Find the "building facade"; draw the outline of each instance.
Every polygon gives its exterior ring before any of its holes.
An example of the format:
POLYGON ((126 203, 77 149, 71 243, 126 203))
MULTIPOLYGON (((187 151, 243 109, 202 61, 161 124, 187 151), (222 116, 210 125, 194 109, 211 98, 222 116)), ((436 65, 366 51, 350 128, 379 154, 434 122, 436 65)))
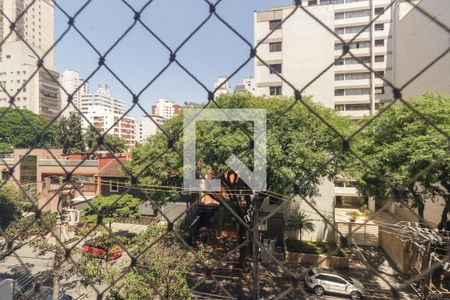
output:
POLYGON ((61 108, 61 98, 58 84, 60 75, 55 70, 54 49, 45 54, 47 50, 52 48, 54 41, 54 5, 52 1, 44 0, 32 2, 31 0, 2 0, 0 4, 3 13, 0 17, 0 39, 4 41, 0 50, 0 102, 0 106, 9 106, 12 99, 19 109, 27 109, 49 120, 55 119, 61 108), (10 30, 10 20, 16 20, 29 5, 29 8, 16 23, 16 32, 10 30), (43 59, 43 64, 48 71, 41 68, 35 73, 38 59, 43 59))
POLYGON ((142 143, 146 141, 149 137, 157 134, 160 130, 158 126, 160 126, 167 120, 165 117, 158 115, 152 114, 148 116, 144 116, 141 123, 139 123, 136 127, 136 141, 140 143, 142 143))
POLYGON ((89 84, 86 82, 85 84, 83 79, 81 79, 79 73, 75 71, 70 69, 66 69, 62 74, 61 79, 61 86, 66 91, 61 91, 62 104, 61 105, 62 108, 66 107, 67 103, 67 97, 66 92, 73 97, 72 101, 73 105, 69 105, 64 111, 62 115, 67 116, 71 113, 76 111, 75 107, 81 109, 81 96, 89 93, 89 84))
POLYGON ((255 13, 255 44, 262 42, 258 49, 258 54, 265 63, 255 60, 255 70, 256 90, 258 95, 293 95, 292 89, 276 75, 278 73, 300 90, 307 86, 303 94, 311 96, 313 100, 327 107, 333 108, 355 119, 360 119, 365 115, 373 114, 378 104, 391 100, 391 96, 386 93, 381 77, 387 76, 392 67, 387 64, 392 54, 390 49, 392 10, 385 8, 390 4, 389 0, 315 0, 304 1, 305 9, 346 42, 350 41, 361 31, 350 45, 350 51, 359 61, 348 54, 342 56, 343 44, 341 40, 332 35, 329 31, 300 9, 284 23, 280 24, 295 7, 291 6, 273 8, 268 11, 255 13), (260 42, 271 30, 275 31, 264 41, 260 42), (372 73, 361 62, 376 71, 376 75, 372 73), (369 26, 371 19, 378 15, 378 19, 369 26), (322 74, 312 84, 308 85, 318 74, 322 74))
POLYGON ((159 99, 153 106, 152 104, 151 113, 153 115, 157 115, 165 118, 168 119, 172 118, 174 115, 178 114, 179 110, 180 110, 181 106, 177 104, 172 100, 163 99, 159 99))
POLYGON ((136 126, 134 118, 126 115, 124 116, 126 105, 124 101, 114 98, 109 88, 106 84, 100 85, 95 94, 88 93, 80 95, 80 109, 86 119, 82 118, 83 128, 86 129, 91 125, 97 128, 98 131, 102 133, 106 132, 119 137, 124 140, 125 144, 129 147, 133 147, 135 144, 135 134, 136 126))
POLYGON ((234 93, 249 93, 253 95, 257 94, 256 93, 256 89, 255 82, 254 78, 250 77, 248 78, 243 78, 243 80, 242 84, 238 85, 235 85, 234 89, 234 93))

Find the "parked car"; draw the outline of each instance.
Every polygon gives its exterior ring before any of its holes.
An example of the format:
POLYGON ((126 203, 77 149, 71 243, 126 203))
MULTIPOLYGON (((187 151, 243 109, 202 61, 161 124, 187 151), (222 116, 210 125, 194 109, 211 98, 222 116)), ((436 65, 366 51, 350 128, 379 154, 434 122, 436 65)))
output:
POLYGON ((357 280, 341 274, 339 274, 335 271, 326 269, 313 268, 305 277, 305 283, 307 287, 313 290, 316 295, 320 296, 328 292, 350 296, 351 300, 357 300, 362 299, 365 295, 364 288, 361 282, 357 280))
POLYGON ((115 245, 109 242, 91 241, 92 242, 87 242, 82 248, 84 252, 95 257, 96 257, 108 260, 113 260, 117 259, 122 256, 123 250, 117 245, 115 245))

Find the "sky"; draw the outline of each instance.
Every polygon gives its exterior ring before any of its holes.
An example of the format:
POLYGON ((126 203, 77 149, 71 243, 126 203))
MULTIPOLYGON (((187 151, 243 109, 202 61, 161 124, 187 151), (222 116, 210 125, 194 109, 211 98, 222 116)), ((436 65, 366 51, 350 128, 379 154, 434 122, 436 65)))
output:
MULTIPOLYGON (((213 90, 213 85, 219 75, 229 75, 234 71, 248 58, 251 48, 217 18, 217 17, 213 16, 177 53, 177 60, 208 88, 213 90)), ((138 94, 164 67, 169 61, 169 51, 140 24, 138 23, 106 57, 106 63, 110 68, 133 93, 138 94)), ((177 48, 201 22, 209 16, 209 7, 205 0, 153 0, 142 13, 141 20, 173 50, 177 48)), ((134 22, 134 12, 121 0, 92 0, 75 19, 75 25, 100 53, 105 53, 114 43, 134 22)), ((148 112, 155 101, 160 98, 171 99, 181 104, 186 101, 205 102, 207 98, 207 91, 178 66, 173 64, 141 94, 140 103, 148 112)), ((56 47, 56 68, 61 73, 66 69, 72 69, 80 73, 81 78, 86 78, 97 68, 99 56, 75 30, 71 29, 56 47)), ((251 43, 253 43, 253 12, 266 10, 272 7, 290 4, 293 0, 222 0, 217 6, 217 13, 251 43)), ((95 92, 99 84, 104 83, 108 84, 114 97, 125 101, 129 108, 132 98, 130 92, 104 66, 89 80, 91 92, 95 92)), ((59 9, 55 7, 56 25, 56 39, 68 28, 68 17, 59 9)), ((85 1, 62 0, 57 2, 68 15, 73 15, 84 5, 85 1)), ((251 61, 229 81, 231 85, 240 84, 245 77, 253 76, 253 61, 251 61)), ((126 0, 138 11, 148 0, 126 0)), ((130 114, 140 120, 143 113, 135 108, 130 114)))

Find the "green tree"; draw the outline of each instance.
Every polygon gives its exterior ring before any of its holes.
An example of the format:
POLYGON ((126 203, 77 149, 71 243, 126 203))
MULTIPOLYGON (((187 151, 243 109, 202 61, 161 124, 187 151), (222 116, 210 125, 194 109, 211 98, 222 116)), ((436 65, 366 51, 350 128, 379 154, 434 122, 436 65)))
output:
POLYGON ((12 184, 8 183, 0 188, 0 229, 4 229, 8 227, 12 222, 20 217, 21 213, 20 206, 19 208, 18 202, 20 199, 21 194, 19 190, 12 184))
MULTIPOLYGON (((320 178, 325 177, 333 178, 339 171, 343 160, 329 160, 334 156, 339 154, 342 148, 342 140, 304 106, 298 103, 292 107, 294 99, 283 97, 273 97, 269 98, 255 97, 249 94, 236 94, 234 95, 222 95, 216 100, 222 108, 245 108, 266 109, 269 128, 267 132, 267 158, 269 165, 267 172, 267 190, 283 194, 298 194, 304 196, 313 196, 317 194, 320 178), (284 111, 288 112, 280 118, 284 111)), ((248 189, 245 184, 230 172, 225 162, 232 153, 238 155, 250 149, 252 144, 246 134, 228 122, 197 122, 196 134, 197 170, 199 174, 209 174, 216 177, 225 172, 221 178, 223 185, 231 190, 248 189)), ((158 186, 181 186, 183 178, 182 157, 175 151, 168 151, 168 141, 162 133, 149 138, 148 142, 135 148, 131 165, 134 174, 140 174, 139 178, 141 185, 158 186)), ((309 106, 345 135, 353 131, 353 125, 349 119, 337 115, 335 111, 323 107, 305 98, 309 106)), ((182 141, 183 115, 168 120, 162 127, 168 134, 182 133, 175 141, 173 147, 182 150, 182 141)), ((250 196, 240 196, 236 193, 229 193, 228 198, 237 205, 234 205, 237 214, 242 218, 252 202, 250 196)), ((179 199, 179 194, 174 190, 149 192, 151 198, 162 203, 179 199)), ((253 154, 241 158, 248 168, 253 169, 253 154)), ((241 242, 246 235, 246 228, 239 224, 239 238, 241 242)), ((240 122, 240 126, 246 127, 252 133, 252 122, 240 122)), ((241 263, 244 267, 245 255, 245 247, 241 247, 241 263)))
POLYGON ((83 220, 87 223, 93 225, 97 223, 98 212, 103 214, 103 221, 105 224, 114 222, 115 218, 138 218, 139 216, 138 207, 141 202, 140 199, 136 198, 128 194, 124 194, 126 195, 97 196, 91 203, 93 207, 90 206, 86 207, 82 213, 83 220))
POLYGON ((286 228, 288 230, 292 231, 299 230, 300 232, 300 240, 302 240, 302 236, 303 232, 311 232, 315 230, 315 225, 312 219, 305 212, 299 211, 294 211, 290 216, 287 223, 286 228))
POLYGON ((46 146, 50 148, 56 146, 54 138, 57 128, 54 124, 49 125, 48 121, 42 117, 24 109, 20 111, 16 109, 7 110, 7 108, 0 108, 0 151, 11 151, 13 147, 28 148, 46 146), (41 141, 37 141, 37 133, 43 133, 41 141), (47 125, 49 127, 43 132, 42 132, 47 125))
MULTIPOLYGON (((129 269, 129 263, 123 260, 112 262, 107 262, 94 258, 89 255, 82 255, 78 264, 86 278, 86 286, 90 283, 112 286, 108 299, 117 300, 126 300, 153 299, 160 294, 167 299, 192 299, 191 292, 185 275, 195 259, 194 255, 185 249, 177 239, 169 235, 161 237, 166 231, 160 227, 152 227, 134 237, 126 237, 115 233, 115 240, 120 240, 120 244, 125 247, 130 254, 136 258, 136 267, 129 269), (127 270, 126 274, 122 276, 123 270, 127 270)), ((100 239, 110 242, 109 236, 105 233, 100 239)), ((74 265, 73 269, 79 271, 74 265)))
MULTIPOLYGON (((443 157, 449 149, 449 142, 447 138, 402 103, 398 103, 390 108, 361 132, 353 147, 369 165, 396 187, 402 187, 398 190, 393 190, 390 185, 366 167, 362 166, 357 167, 354 175, 358 180, 359 190, 368 196, 373 196, 379 204, 383 204, 393 199, 401 199, 409 201, 418 211, 419 215, 423 217, 425 202, 429 200, 434 201, 439 198, 444 200, 445 204, 438 228, 443 229, 447 222, 447 216, 450 209, 450 161, 448 157, 443 157), (412 179, 432 164, 430 169, 408 185, 407 183, 412 179)), ((427 93, 419 97, 411 99, 407 102, 425 116, 443 132, 450 135, 450 96, 434 93, 427 93)))
POLYGON ((72 151, 80 151, 84 150, 84 144, 81 120, 80 116, 72 112, 67 118, 63 116, 59 122, 58 129, 56 137, 56 141, 61 148, 63 149, 63 153, 66 154, 70 153, 72 151))
POLYGON ((124 140, 117 136, 109 134, 106 134, 103 139, 104 143, 98 147, 100 139, 101 132, 97 130, 91 125, 86 132, 85 137, 85 141, 89 152, 95 151, 93 149, 111 151, 118 153, 125 152, 127 148, 124 140))

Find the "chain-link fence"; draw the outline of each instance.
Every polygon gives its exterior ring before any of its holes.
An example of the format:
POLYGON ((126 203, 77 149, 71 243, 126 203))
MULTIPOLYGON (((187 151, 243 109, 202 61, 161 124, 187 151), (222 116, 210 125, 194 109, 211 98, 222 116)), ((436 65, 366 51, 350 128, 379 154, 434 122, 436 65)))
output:
MULTIPOLYGON (((155 5, 152 0, 139 7, 128 1, 120 0, 132 14, 131 24, 104 53, 77 25, 78 18, 95 0, 83 2, 75 13, 68 13, 59 1, 3 1, 0 7, 2 70, 0 68, 1 106, 0 120, 13 120, 7 116, 15 113, 16 120, 33 138, 26 143, 7 145, 17 149, 4 150, 0 159, 2 168, 0 240, 1 296, 8 299, 66 299, 70 293, 74 299, 273 299, 313 299, 317 297, 345 297, 375 299, 440 299, 450 295, 447 289, 448 243, 447 213, 450 208, 448 145, 449 137, 448 96, 429 93, 421 99, 432 100, 425 104, 402 97, 402 93, 436 66, 443 65, 450 48, 427 61, 414 61, 421 67, 399 86, 386 73, 395 71, 395 62, 381 73, 377 67, 375 42, 377 20, 387 11, 392 10, 392 26, 399 14, 417 13, 442 32, 439 38, 448 39, 450 31, 445 13, 427 10, 426 1, 347 1, 294 1, 281 18, 272 18, 269 32, 254 42, 234 27, 221 10, 222 1, 204 1, 208 16, 176 47, 171 47, 147 24, 143 14, 155 5), (206 109, 258 108, 267 110, 267 191, 253 191, 221 160, 233 152, 251 168, 256 139, 248 122, 230 121, 198 128, 197 177, 205 180, 220 179, 220 191, 202 192, 183 189, 183 128, 182 119, 179 115, 162 124, 145 106, 144 93, 173 65, 179 66, 204 92, 205 103, 188 104, 186 108, 206 109), (276 34, 299 14, 329 35, 328 39, 340 44, 326 68, 313 75, 301 86, 262 54, 267 43, 279 43, 276 34), (177 56, 212 19, 219 22, 248 47, 249 54, 241 59, 242 63, 212 90, 177 56), (323 76, 347 60, 364 67, 371 78, 369 116, 352 122, 312 102, 307 92, 323 76), (163 68, 140 90, 131 89, 123 78, 128 75, 115 72, 108 64, 108 59, 118 46, 138 26, 167 50, 168 59, 163 68), (106 71, 128 91, 131 105, 105 128, 100 129, 96 119, 89 119, 78 104, 76 96, 100 70, 106 71), (73 92, 69 92, 53 69, 48 67, 53 59, 53 51, 70 33, 76 33, 98 57, 98 63, 73 92), (272 80, 293 91, 288 97, 258 98, 248 94, 218 95, 230 79, 255 60, 255 66, 265 66, 273 76, 272 80), (48 4, 67 19, 67 26, 47 50, 35 50, 45 37, 26 36, 33 9, 48 4), (57 130, 66 111, 81 118, 90 135, 90 144, 76 153, 55 149, 52 142, 57 130), (127 151, 111 138, 133 110, 145 115, 158 129, 158 134, 127 151), (337 20, 344 6, 357 13, 358 5, 368 5, 368 19, 349 37, 330 25, 315 8, 327 5, 337 20), (344 177, 355 183, 365 197, 358 198, 367 205, 357 210, 335 207, 344 197, 326 191, 334 188, 334 181, 344 177), (48 83, 34 95, 46 104, 38 111, 50 122, 38 122, 24 108, 23 91, 35 88, 37 76, 39 84, 48 83), (34 71, 21 73, 24 79, 9 82, 11 68, 7 60, 23 52, 31 55, 26 64, 34 71), (433 230, 426 212, 430 203, 440 203, 438 230, 433 230), (364 39, 369 39, 371 52, 369 60, 358 54, 364 39), (384 103, 375 99, 375 80, 385 93, 384 103), (13 39, 25 49, 9 48, 13 39), (66 104, 53 111, 49 107, 61 101, 66 104), (412 138, 403 144, 395 142, 409 134, 412 138), (338 220, 338 209, 343 211, 345 220, 338 220), (230 149, 221 150, 219 144, 224 142, 230 149), (384 168, 380 154, 390 166, 384 168)), ((438 82, 448 89, 448 78, 434 78, 422 90, 439 90, 438 82)), ((22 132, 2 133, 0 144, 6 144, 22 132)), ((428 1, 439 7, 449 8, 444 1, 428 1)), ((271 86, 268 91, 278 95, 282 90, 271 86)), ((395 58, 396 49, 388 50, 395 58)))

